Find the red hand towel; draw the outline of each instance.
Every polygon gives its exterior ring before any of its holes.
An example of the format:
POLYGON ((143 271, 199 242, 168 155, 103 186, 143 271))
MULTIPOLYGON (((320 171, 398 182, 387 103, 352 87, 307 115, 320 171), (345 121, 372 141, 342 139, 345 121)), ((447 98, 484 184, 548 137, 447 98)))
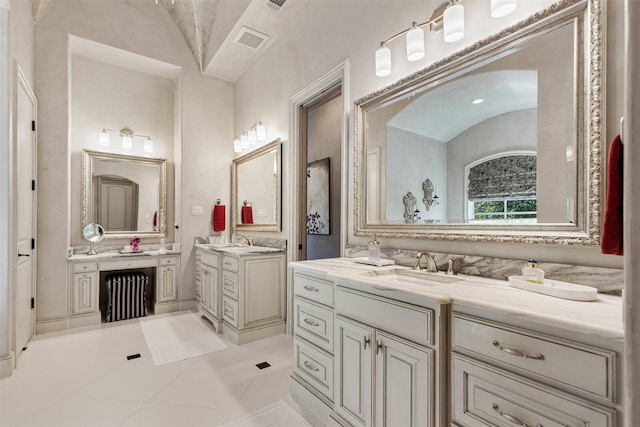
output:
POLYGON ((607 177, 608 181, 607 188, 606 204, 601 243, 601 253, 606 254, 623 255, 623 147, 620 135, 616 135, 610 146, 607 170, 607 177))
POLYGON ((157 231, 157 210, 154 214, 153 221, 153 231, 157 231))
POLYGON ((225 231, 225 205, 215 205, 213 211, 213 232, 225 231))
POLYGON ((243 206, 242 209, 242 223, 245 224, 253 224, 252 206, 243 206))

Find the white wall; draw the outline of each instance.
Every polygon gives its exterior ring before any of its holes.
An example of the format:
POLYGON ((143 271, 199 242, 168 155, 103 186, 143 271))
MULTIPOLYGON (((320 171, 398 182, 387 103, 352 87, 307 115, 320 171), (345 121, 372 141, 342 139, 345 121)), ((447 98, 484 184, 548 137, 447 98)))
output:
POLYGON ((194 255, 192 251, 193 237, 209 233, 210 215, 189 217, 189 205, 199 205, 209 209, 217 197, 228 200, 230 183, 229 165, 232 158, 233 118, 233 89, 231 84, 201 75, 182 36, 165 9, 150 2, 119 0, 96 2, 57 0, 36 26, 36 90, 39 100, 39 178, 38 223, 39 253, 47 254, 38 263, 38 288, 39 302, 37 309, 38 332, 66 328, 67 304, 67 270, 66 251, 71 237, 71 182, 76 178, 71 175, 71 152, 70 81, 71 74, 69 34, 182 67, 176 88, 174 138, 178 147, 174 153, 176 162, 183 162, 176 167, 177 203, 176 219, 180 224, 175 236, 183 250, 180 298, 188 303, 194 296, 194 255))
MULTIPOLYGON (((168 224, 174 224, 174 208, 175 184, 173 179, 174 161, 174 82, 170 79, 158 77, 81 57, 72 56, 71 85, 71 206, 70 237, 72 246, 87 245, 82 236, 82 153, 84 149, 146 157, 163 158, 167 160, 168 179, 167 185, 172 191, 168 192, 168 224), (123 150, 118 131, 123 128, 128 128, 136 134, 150 136, 154 142, 153 153, 144 153, 143 144, 144 138, 135 137, 132 150, 123 150), (98 134, 104 128, 116 130, 115 134, 110 131, 111 143, 109 147, 99 146, 98 141, 98 134)), ((145 226, 145 212, 139 211, 138 230, 151 231, 151 222, 145 226)), ((140 197, 144 198, 149 191, 140 186, 140 197)), ((168 231, 168 242, 173 241, 173 226, 168 231)), ((139 206, 153 206, 158 204, 141 202, 139 206)), ((154 193, 157 202, 158 191, 157 186, 154 193)))
MULTIPOLYGON (((281 137, 285 144, 285 166, 291 161, 287 156, 289 108, 288 99, 348 57, 350 68, 350 103, 390 84, 434 62, 523 19, 554 2, 545 0, 519 1, 516 12, 502 19, 490 19, 488 8, 489 1, 465 1, 466 37, 458 43, 446 44, 438 37, 427 35, 427 56, 422 60, 410 64, 403 57, 404 44, 399 39, 391 44, 394 69, 389 77, 377 78, 374 73, 374 52, 381 41, 409 26, 412 21, 428 17, 436 4, 429 5, 421 1, 332 2, 318 1, 309 6, 308 13, 290 26, 287 31, 236 84, 235 97, 236 133, 248 128, 258 119, 267 125, 270 139, 281 137)), ((615 267, 621 267, 621 258, 601 256, 598 248, 590 248, 516 244, 500 244, 476 242, 422 241, 418 239, 381 239, 383 247, 401 248, 526 259, 532 257, 540 260, 615 267)), ((621 62, 622 2, 608 2, 609 17, 607 25, 609 40, 607 48, 607 106, 605 110, 609 121, 604 137, 608 142, 617 132, 617 121, 622 109, 621 62)), ((349 243, 365 245, 367 238, 354 238, 352 218, 349 214, 349 243)), ((353 153, 353 118, 351 125, 349 152, 353 153)), ((288 218, 283 218, 283 234, 288 231, 288 218)), ((289 202, 289 196, 284 195, 285 213, 289 202)), ((348 180, 352 194, 353 184, 351 176, 348 180)), ((285 180, 290 179, 285 168, 285 180)))

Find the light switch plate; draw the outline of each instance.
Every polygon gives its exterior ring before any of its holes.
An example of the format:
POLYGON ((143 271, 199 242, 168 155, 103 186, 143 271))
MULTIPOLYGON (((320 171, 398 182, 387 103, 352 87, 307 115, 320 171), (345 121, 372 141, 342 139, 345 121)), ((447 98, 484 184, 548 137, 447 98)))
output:
POLYGON ((267 215, 267 209, 261 208, 259 209, 257 209, 257 217, 266 217, 267 215))
POLYGON ((204 207, 202 206, 191 206, 190 209, 190 215, 193 216, 203 216, 204 214, 204 207))

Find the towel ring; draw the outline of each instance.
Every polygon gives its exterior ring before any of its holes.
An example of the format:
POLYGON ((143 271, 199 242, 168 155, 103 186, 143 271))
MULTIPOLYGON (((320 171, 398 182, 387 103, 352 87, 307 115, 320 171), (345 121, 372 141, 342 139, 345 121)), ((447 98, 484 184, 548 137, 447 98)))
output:
POLYGON ((216 205, 220 205, 221 203, 221 199, 219 198, 217 198, 215 202, 216 205))

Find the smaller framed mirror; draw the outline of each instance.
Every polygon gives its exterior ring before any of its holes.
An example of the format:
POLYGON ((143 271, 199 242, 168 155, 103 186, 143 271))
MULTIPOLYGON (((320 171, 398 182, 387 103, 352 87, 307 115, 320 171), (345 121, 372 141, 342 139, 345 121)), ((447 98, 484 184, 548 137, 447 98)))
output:
POLYGON ((166 159, 141 157, 121 154, 83 150, 83 227, 93 223, 103 225, 105 238, 129 238, 134 236, 161 237, 166 236, 167 202, 167 173, 166 159))
POLYGON ((231 192, 231 210, 232 226, 234 230, 267 231, 280 231, 281 227, 281 142, 279 138, 270 143, 233 160, 232 167, 231 192))

